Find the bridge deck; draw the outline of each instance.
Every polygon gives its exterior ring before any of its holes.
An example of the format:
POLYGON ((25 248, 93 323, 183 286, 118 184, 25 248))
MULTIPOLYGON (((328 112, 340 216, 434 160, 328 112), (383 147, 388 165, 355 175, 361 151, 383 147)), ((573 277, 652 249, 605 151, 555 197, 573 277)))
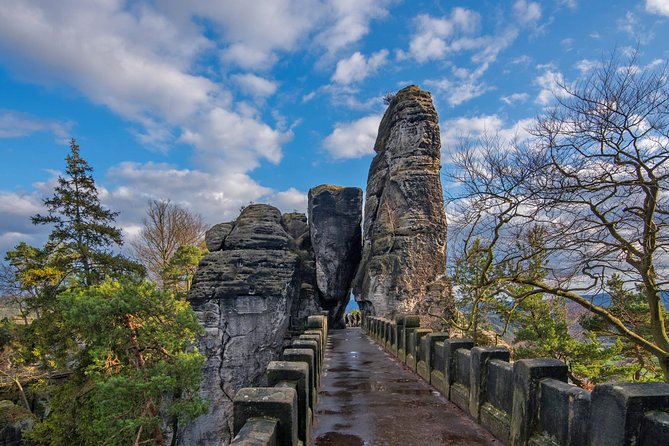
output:
POLYGON ((494 445, 498 446, 502 444, 430 386, 391 357, 364 335, 358 327, 344 330, 330 330, 312 438, 315 446, 369 446, 494 445))

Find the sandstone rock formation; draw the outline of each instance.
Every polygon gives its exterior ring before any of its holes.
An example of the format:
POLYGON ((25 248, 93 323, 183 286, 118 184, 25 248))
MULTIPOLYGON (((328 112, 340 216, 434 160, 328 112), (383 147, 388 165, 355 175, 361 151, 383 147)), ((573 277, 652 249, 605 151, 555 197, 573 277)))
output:
POLYGON ((336 328, 345 328, 343 317, 349 298, 351 283, 357 269, 361 253, 362 191, 358 188, 321 185, 310 190, 308 196, 308 210, 311 242, 315 258, 316 280, 322 307, 329 311, 329 325, 336 328))
MULTIPOLYGON (((307 274, 302 257, 309 257, 298 247, 293 235, 300 233, 302 242, 307 229, 304 215, 283 218, 280 212, 272 206, 258 204, 246 207, 235 222, 230 224, 229 233, 222 237, 218 235, 228 230, 218 225, 216 238, 210 230, 208 246, 217 244, 212 239, 222 239, 222 249, 211 252, 202 259, 194 278, 188 299, 206 331, 198 349, 206 356, 203 381, 200 391, 211 402, 209 412, 186 427, 181 438, 182 445, 226 445, 230 438, 232 399, 239 388, 262 384, 263 373, 269 361, 277 358, 292 315, 299 313, 302 290, 302 277, 307 274), (293 222, 287 225, 288 233, 284 225, 288 221, 293 222)), ((318 307, 313 301, 304 307, 318 307)))
POLYGON ((228 222, 215 225, 211 228, 205 233, 205 243, 207 248, 210 252, 217 251, 222 249, 225 238, 228 236, 232 229, 234 222, 228 222))
POLYGON ((316 275, 316 267, 313 250, 311 244, 310 231, 306 215, 302 213, 297 213, 287 213, 282 216, 282 224, 293 240, 293 251, 299 255, 300 259, 298 275, 299 276, 300 286, 298 300, 293 306, 291 313, 292 321, 301 321, 310 315, 319 314, 323 309, 317 292, 316 275))
MULTIPOLYGON (((382 119, 374 148, 377 153, 371 164, 367 183, 362 258, 354 283, 354 293, 362 310, 372 314, 387 316, 408 312, 421 314, 446 312, 450 306, 450 288, 445 276, 447 225, 443 205, 443 197, 440 176, 440 134, 437 114, 429 93, 416 86, 409 86, 399 91, 392 100, 382 119)), ((425 317, 427 323, 435 322, 425 317)))

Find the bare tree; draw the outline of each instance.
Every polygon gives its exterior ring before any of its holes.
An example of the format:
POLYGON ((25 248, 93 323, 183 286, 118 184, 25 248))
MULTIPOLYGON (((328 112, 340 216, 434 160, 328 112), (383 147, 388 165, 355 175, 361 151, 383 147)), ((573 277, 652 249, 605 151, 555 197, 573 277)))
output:
POLYGON ((543 293, 568 298, 593 313, 609 326, 611 333, 638 346, 655 357, 664 373, 665 380, 669 380, 669 338, 667 330, 666 297, 668 289, 669 213, 669 71, 666 65, 639 67, 637 53, 622 61, 615 53, 585 79, 575 83, 559 85, 555 106, 537 121, 531 132, 533 138, 527 143, 503 144, 494 138, 481 141, 456 154, 452 177, 462 184, 462 193, 455 197, 455 206, 463 212, 459 217, 460 235, 465 252, 476 238, 484 240, 488 253, 482 274, 491 274, 481 282, 500 280, 523 286, 524 295, 543 293), (613 277, 619 278, 625 287, 641 289, 646 317, 644 324, 629 324, 623 311, 614 311, 607 299, 607 285, 613 277), (542 226, 544 237, 542 254, 548 259, 550 267, 540 277, 525 274, 534 254, 518 250, 516 241, 536 225, 542 226), (490 273, 504 270, 503 276, 490 273))
POLYGON ((139 261, 145 266, 150 275, 164 286, 166 279, 165 274, 170 265, 170 261, 179 247, 187 245, 201 245, 207 227, 200 215, 191 212, 167 200, 151 200, 146 211, 147 216, 143 219, 143 227, 138 237, 131 244, 139 261))

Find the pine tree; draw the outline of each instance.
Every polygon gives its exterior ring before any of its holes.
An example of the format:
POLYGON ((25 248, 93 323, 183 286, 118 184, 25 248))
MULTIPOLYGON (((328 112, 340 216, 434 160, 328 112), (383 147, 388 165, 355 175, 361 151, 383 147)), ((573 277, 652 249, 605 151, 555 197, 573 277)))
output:
POLYGON ((141 271, 140 267, 121 256, 113 254, 112 249, 123 244, 121 231, 113 225, 118 214, 102 207, 94 180, 91 174, 93 170, 80 155, 80 147, 73 138, 70 142, 70 153, 66 158, 67 164, 64 176, 59 176, 53 197, 43 200, 48 212, 45 216, 38 214, 31 218, 34 225, 54 225, 45 249, 59 250, 61 254, 59 258, 62 270, 68 275, 73 275, 76 281, 85 286, 101 283, 106 275, 114 275, 120 272, 141 271))

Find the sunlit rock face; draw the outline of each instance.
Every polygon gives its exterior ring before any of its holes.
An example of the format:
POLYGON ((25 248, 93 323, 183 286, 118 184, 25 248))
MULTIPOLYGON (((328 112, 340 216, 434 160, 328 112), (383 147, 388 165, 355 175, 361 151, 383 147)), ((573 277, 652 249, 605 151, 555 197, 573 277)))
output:
MULTIPOLYGON (((304 215, 282 216, 278 209, 268 205, 256 204, 245 208, 235 222, 216 228, 216 240, 207 244, 216 247, 220 242, 220 249, 209 253, 202 260, 195 275, 188 299, 206 331, 199 344, 199 349, 206 357, 203 382, 199 391, 210 403, 209 411, 186 427, 181 438, 182 445, 219 445, 228 443, 231 436, 232 398, 241 387, 262 385, 267 364, 279 356, 290 321, 302 312, 310 314, 321 310, 314 296, 304 292, 303 281, 305 276, 314 278, 313 265, 308 264, 310 254, 300 248, 299 243, 305 244, 308 232, 304 215)), ((209 238, 214 239, 213 232, 209 238)))
POLYGON ((399 91, 391 101, 381 122, 374 149, 376 153, 369 171, 365 203, 362 259, 353 284, 353 291, 362 310, 373 314, 390 317, 399 313, 414 313, 422 315, 428 324, 435 322, 426 315, 448 312, 450 305, 450 287, 445 275, 447 229, 440 176, 440 133, 437 114, 430 94, 416 86, 409 86, 399 91))
POLYGON ((329 325, 334 328, 345 328, 343 316, 350 296, 351 284, 360 260, 361 248, 362 190, 358 188, 327 185, 321 185, 310 190, 308 196, 308 210, 311 242, 315 258, 316 275, 317 285, 322 306, 329 312, 329 325))

